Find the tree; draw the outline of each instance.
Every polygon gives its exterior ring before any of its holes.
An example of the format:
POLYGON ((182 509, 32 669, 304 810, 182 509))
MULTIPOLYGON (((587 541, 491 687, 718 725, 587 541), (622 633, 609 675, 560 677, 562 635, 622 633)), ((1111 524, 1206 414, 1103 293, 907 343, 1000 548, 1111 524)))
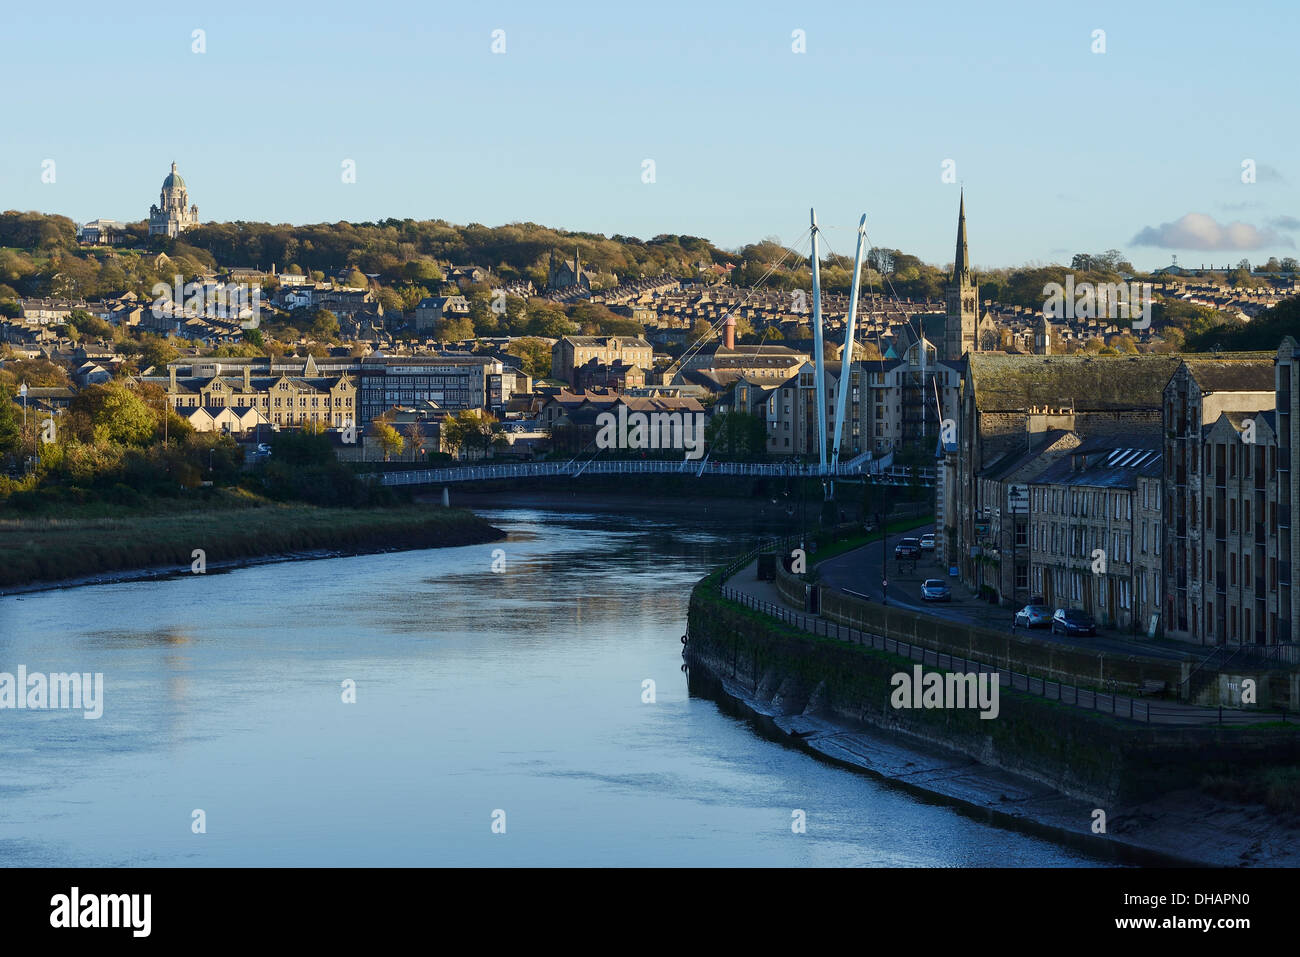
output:
POLYGON ((714 414, 706 430, 706 438, 711 456, 715 458, 750 460, 765 457, 768 436, 766 422, 760 417, 742 410, 714 414))
POLYGON ((386 416, 382 416, 372 421, 372 427, 376 438, 384 452, 386 462, 393 455, 399 455, 404 447, 404 440, 391 423, 390 418, 386 416))
POLYGON ((158 418, 139 395, 118 381, 85 387, 73 400, 69 408, 69 414, 83 417, 88 426, 91 440, 97 443, 113 443, 133 445, 143 445, 153 437, 158 418))
POLYGON ((512 340, 507 347, 507 352, 522 359, 522 371, 535 379, 545 378, 550 375, 551 367, 551 348, 544 342, 535 338, 518 338, 512 340))
POLYGON ((333 341, 337 340, 340 330, 339 320, 333 312, 325 309, 317 309, 313 315, 308 331, 309 335, 316 339, 326 341, 333 341))
POLYGON ((485 456, 491 446, 493 438, 493 427, 497 421, 491 414, 483 410, 465 410, 444 420, 441 429, 442 444, 449 451, 456 454, 466 447, 477 449, 481 448, 485 456))
POLYGON ((416 461, 416 456, 424 452, 425 434, 419 421, 412 421, 407 426, 405 431, 412 457, 412 461, 416 461))
POLYGON ((13 395, 5 384, 0 384, 0 453, 7 454, 11 453, 20 446, 21 440, 17 409, 13 401, 13 395))
POLYGON ((474 338, 475 334, 473 323, 468 316, 445 313, 435 325, 434 334, 437 339, 446 342, 462 341, 474 338))
POLYGON ((393 289, 389 287, 381 287, 376 294, 377 300, 385 312, 390 312, 399 313, 405 310, 401 296, 393 289))

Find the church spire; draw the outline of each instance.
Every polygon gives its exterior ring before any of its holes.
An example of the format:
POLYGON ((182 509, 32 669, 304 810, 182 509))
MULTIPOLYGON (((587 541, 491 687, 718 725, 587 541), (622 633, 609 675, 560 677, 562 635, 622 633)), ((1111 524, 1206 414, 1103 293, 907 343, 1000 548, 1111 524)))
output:
POLYGON ((958 228, 952 278, 954 282, 969 281, 969 275, 970 271, 966 231, 966 221, 964 209, 964 188, 961 194, 958 228))

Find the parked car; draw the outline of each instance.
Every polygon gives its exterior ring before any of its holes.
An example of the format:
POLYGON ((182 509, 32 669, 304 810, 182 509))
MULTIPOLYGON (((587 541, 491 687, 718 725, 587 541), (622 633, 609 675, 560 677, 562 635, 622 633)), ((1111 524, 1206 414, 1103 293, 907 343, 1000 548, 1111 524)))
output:
POLYGON ((271 446, 266 443, 259 443, 256 449, 258 454, 263 455, 269 455, 271 452, 271 446))
POLYGON ((1015 615, 1015 627, 1034 628, 1045 628, 1051 626, 1053 617, 1051 610, 1046 605, 1030 604, 1017 611, 1015 615))
POLYGON ((936 547, 934 533, 925 533, 920 538, 920 547, 922 551, 926 551, 933 552, 936 547))
POLYGON ((1051 627, 1053 634, 1096 636, 1096 625, 1094 619, 1084 611, 1076 609, 1057 609, 1053 617, 1051 627))
POLYGON ((930 579, 924 581, 921 587, 921 597, 927 601, 951 601, 951 592, 947 583, 939 579, 930 579))
POLYGON ((913 558, 911 559, 919 558, 921 553, 920 539, 913 537, 905 537, 898 542, 895 549, 895 557, 900 559, 913 558))

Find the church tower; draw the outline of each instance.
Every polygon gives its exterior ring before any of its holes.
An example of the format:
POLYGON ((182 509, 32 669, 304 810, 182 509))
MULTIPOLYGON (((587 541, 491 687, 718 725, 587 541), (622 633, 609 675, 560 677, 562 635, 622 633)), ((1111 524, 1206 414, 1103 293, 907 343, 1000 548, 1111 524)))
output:
POLYGON ((1033 355, 1052 355, 1052 325, 1045 316, 1041 316, 1035 321, 1033 332, 1033 355))
POLYGON ((945 342, 944 357, 950 361, 958 359, 967 352, 978 351, 977 331, 979 303, 977 286, 971 273, 967 242, 963 191, 960 204, 958 228, 953 270, 946 293, 947 307, 945 325, 945 342))

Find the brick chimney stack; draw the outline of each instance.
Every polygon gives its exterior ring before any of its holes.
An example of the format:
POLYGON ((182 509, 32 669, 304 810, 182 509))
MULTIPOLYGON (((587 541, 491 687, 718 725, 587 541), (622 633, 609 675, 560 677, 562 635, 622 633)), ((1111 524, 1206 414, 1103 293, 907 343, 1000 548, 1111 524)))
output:
POLYGON ((724 345, 727 350, 735 350, 735 321, 734 316, 728 316, 724 324, 724 345))

